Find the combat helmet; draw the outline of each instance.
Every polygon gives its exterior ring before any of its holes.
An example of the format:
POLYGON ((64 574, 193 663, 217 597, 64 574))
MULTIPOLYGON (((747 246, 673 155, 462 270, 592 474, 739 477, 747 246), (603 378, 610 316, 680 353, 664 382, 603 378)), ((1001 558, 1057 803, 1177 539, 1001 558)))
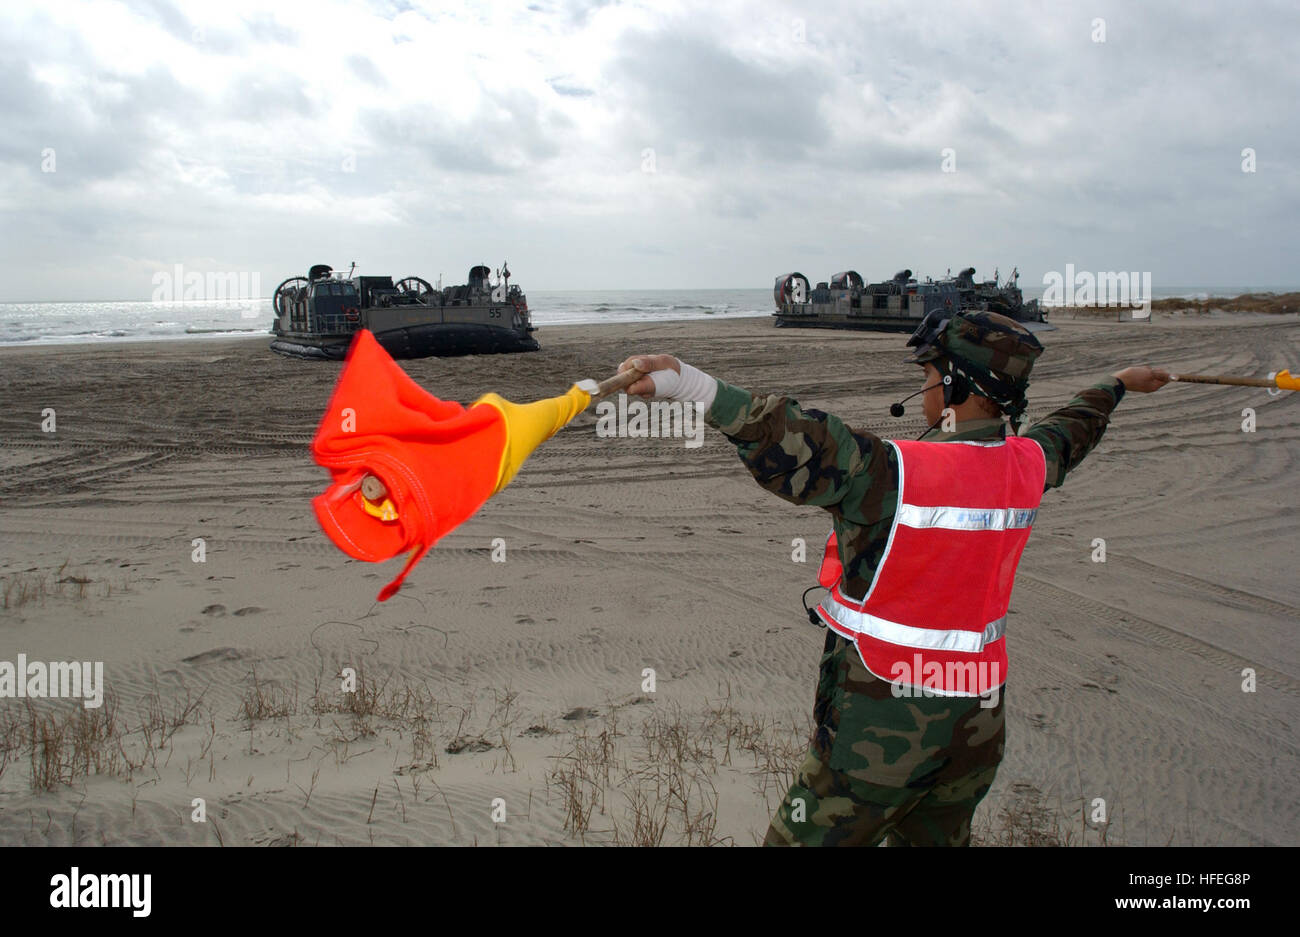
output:
POLYGON ((961 403, 970 392, 988 398, 1018 427, 1027 406, 1028 378, 1034 362, 1044 349, 1033 334, 1011 318, 990 311, 973 311, 955 314, 944 310, 934 310, 926 315, 907 343, 917 351, 906 361, 919 364, 931 362, 945 375, 945 405, 961 403))

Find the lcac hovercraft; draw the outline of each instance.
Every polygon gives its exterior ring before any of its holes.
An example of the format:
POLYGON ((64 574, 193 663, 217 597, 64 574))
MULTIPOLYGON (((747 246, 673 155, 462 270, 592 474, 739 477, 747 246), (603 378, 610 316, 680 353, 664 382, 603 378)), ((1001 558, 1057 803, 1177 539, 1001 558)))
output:
POLYGON ((1018 285, 1018 269, 1004 282, 999 282, 996 271, 992 280, 975 281, 975 267, 967 267, 956 276, 918 281, 909 268, 898 272, 890 280, 867 284, 858 272, 850 270, 835 274, 829 282, 819 282, 814 289, 802 273, 789 273, 776 278, 774 289, 776 327, 805 327, 912 332, 930 310, 943 309, 953 312, 984 310, 1000 313, 1021 323, 1031 332, 1053 330, 1038 300, 1025 301, 1018 285))
POLYGON ((492 284, 490 268, 481 264, 470 269, 467 285, 436 288, 420 277, 407 277, 394 283, 389 276, 352 276, 355 264, 346 276, 323 264, 312 265, 306 277, 289 277, 278 286, 273 297, 274 316, 272 350, 283 355, 302 358, 343 360, 354 335, 363 328, 370 331, 393 358, 404 358, 539 351, 525 295, 518 285, 509 284, 510 271, 503 263, 497 284, 492 284))

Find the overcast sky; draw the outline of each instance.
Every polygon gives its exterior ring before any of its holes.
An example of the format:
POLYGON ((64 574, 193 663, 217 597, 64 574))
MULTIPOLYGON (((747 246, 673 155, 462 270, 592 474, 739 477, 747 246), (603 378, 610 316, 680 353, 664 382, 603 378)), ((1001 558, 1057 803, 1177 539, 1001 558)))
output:
POLYGON ((1296 232, 1300 205, 1300 4, 1165 2, 804 2, 590 3, 242 2, 7 0, 0 8, 0 204, 5 265, 0 300, 149 299, 157 270, 257 271, 264 291, 315 263, 462 283, 471 264, 507 261, 524 289, 769 287, 777 274, 797 269, 817 281, 847 267, 881 280, 905 265, 926 276, 974 264, 982 275, 1017 265, 1030 288, 1052 269, 1149 271, 1160 285, 1286 285, 1300 282, 1296 232), (1241 171, 1246 147, 1255 150, 1256 172, 1241 171))

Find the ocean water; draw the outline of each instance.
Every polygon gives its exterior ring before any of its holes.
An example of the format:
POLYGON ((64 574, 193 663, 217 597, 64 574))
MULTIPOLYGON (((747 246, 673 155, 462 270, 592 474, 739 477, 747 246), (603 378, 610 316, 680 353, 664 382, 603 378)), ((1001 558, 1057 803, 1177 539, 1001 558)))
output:
MULTIPOLYGON (((270 298, 257 300, 160 302, 138 301, 0 303, 0 345, 52 344, 156 340, 268 333, 272 319, 270 298)), ((574 291, 529 291, 527 295, 534 324, 540 328, 557 325, 686 320, 770 315, 774 308, 770 288, 750 289, 574 291)), ((1181 297, 1232 296, 1246 292, 1285 291, 1286 287, 1187 287, 1153 288, 1153 298, 1181 297)), ((1042 290, 1021 282, 1027 298, 1041 297, 1042 290)))
MULTIPOLYGON (((147 301, 0 303, 0 345, 15 345, 156 340, 268 333, 273 319, 271 299, 234 301, 151 302, 147 301)), ((700 319, 710 317, 765 316, 772 311, 771 291, 762 289, 716 290, 588 291, 539 291, 526 293, 534 326, 700 319)))

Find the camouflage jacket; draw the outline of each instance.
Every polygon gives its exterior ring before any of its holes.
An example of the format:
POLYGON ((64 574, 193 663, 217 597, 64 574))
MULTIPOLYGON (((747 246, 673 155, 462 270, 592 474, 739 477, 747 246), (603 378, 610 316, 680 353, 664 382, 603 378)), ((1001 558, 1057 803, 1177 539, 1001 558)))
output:
MULTIPOLYGON (((761 487, 792 503, 822 507, 831 513, 843 563, 847 595, 864 596, 882 558, 898 502, 898 468, 895 450, 874 434, 846 426, 839 418, 816 409, 802 409, 794 398, 776 395, 757 396, 718 379, 718 392, 705 420, 733 441, 743 462, 761 487)), ((1058 486, 1101 439, 1112 411, 1124 395, 1124 384, 1113 377, 1085 389, 1065 405, 1020 433, 1040 443, 1046 455, 1046 490, 1058 486)), ((977 419, 957 424, 956 433, 930 432, 921 438, 930 441, 1003 438, 1007 427, 1002 419, 977 419)))

